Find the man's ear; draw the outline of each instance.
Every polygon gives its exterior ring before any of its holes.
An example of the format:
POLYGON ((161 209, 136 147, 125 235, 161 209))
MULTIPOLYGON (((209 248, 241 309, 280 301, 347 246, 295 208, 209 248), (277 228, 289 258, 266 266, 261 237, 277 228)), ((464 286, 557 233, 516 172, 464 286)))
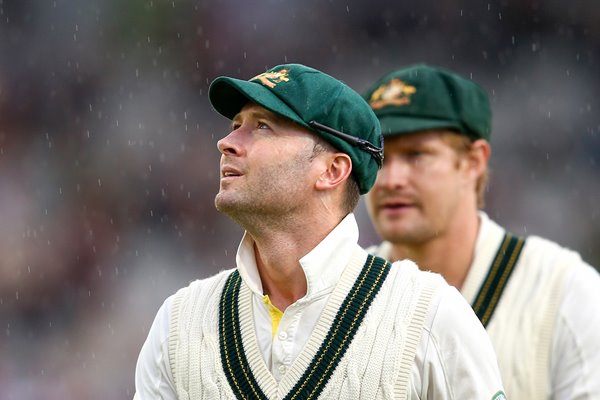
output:
POLYGON ((352 171, 352 162, 349 156, 344 153, 330 153, 330 156, 327 161, 327 167, 318 178, 315 184, 315 188, 318 190, 330 190, 339 186, 347 179, 348 179, 352 171))
POLYGON ((471 170, 475 178, 476 179, 483 174, 484 174, 487 169, 488 164, 491 154, 491 148, 489 142, 484 139, 478 139, 471 144, 471 148, 468 154, 469 169, 471 170))

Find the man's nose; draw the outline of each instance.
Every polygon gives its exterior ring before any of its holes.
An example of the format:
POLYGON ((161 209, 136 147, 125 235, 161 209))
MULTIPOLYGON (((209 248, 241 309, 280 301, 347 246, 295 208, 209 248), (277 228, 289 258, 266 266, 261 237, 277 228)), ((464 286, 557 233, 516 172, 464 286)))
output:
POLYGON ((405 185, 408 181, 409 169, 408 164, 397 157, 386 157, 386 160, 382 168, 379 172, 376 181, 376 185, 386 189, 396 189, 405 185))
POLYGON ((243 153, 242 136, 242 126, 232 131, 227 135, 218 141, 217 144, 218 150, 224 155, 240 155, 243 153))

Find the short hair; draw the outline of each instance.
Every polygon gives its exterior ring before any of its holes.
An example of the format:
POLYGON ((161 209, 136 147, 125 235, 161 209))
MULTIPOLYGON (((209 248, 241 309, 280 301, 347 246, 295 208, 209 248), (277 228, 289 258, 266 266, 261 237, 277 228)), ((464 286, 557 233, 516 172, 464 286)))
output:
MULTIPOLYGON (((473 142, 476 140, 484 140, 482 139, 471 138, 459 132, 453 131, 447 131, 443 137, 445 142, 451 146, 457 153, 461 155, 466 153, 471 150, 473 142)), ((483 174, 478 177, 475 188, 476 192, 478 208, 482 209, 485 205, 485 194, 489 178, 489 172, 486 167, 483 174)))

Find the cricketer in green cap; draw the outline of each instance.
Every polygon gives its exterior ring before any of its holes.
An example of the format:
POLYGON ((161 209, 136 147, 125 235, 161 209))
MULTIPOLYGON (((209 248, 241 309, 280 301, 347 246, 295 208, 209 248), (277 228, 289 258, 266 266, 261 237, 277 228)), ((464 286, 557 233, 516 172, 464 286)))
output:
POLYGON ((209 90, 209 99, 216 111, 232 120, 247 102, 253 102, 318 134, 339 150, 349 155, 352 161, 352 171, 362 195, 372 187, 383 159, 383 148, 381 131, 377 119, 369 106, 358 93, 340 81, 318 70, 299 64, 286 64, 274 67, 246 81, 229 77, 218 77, 211 84, 209 90))
POLYGON ((301 64, 280 65, 247 81, 224 77, 217 78, 210 86, 209 99, 216 110, 231 120, 229 132, 218 140, 220 180, 214 206, 245 230, 235 257, 235 267, 195 281, 168 299, 157 315, 136 363, 136 400, 189 398, 218 399, 375 399, 385 393, 388 398, 497 399, 502 387, 489 339, 466 301, 439 276, 421 271, 408 259, 392 264, 365 251, 358 242, 359 230, 353 211, 362 193, 370 189, 383 164, 382 136, 376 116, 362 97, 337 79, 301 64))
POLYGON ((448 129, 457 131, 475 139, 482 138, 490 141, 491 113, 488 97, 479 85, 448 70, 423 64, 416 64, 390 73, 382 77, 366 91, 365 97, 379 119, 384 136, 399 135, 433 129, 448 129))
MULTIPOLYGON (((469 79, 443 69, 420 64, 402 68, 379 79, 364 95, 379 118, 386 138, 385 161, 374 185, 365 198, 366 209, 382 242, 366 250, 370 253, 390 260, 409 259, 433 273, 439 273, 464 296, 487 332, 496 353, 504 388, 487 399, 600 399, 600 313, 596 312, 600 299, 600 276, 592 266, 582 260, 581 255, 550 240, 535 236, 515 235, 488 216, 483 208, 491 152, 490 137, 490 106, 483 90, 469 79)), ((464 366, 455 361, 451 369, 461 371, 464 366)), ((454 398, 476 398, 470 395, 454 398)))

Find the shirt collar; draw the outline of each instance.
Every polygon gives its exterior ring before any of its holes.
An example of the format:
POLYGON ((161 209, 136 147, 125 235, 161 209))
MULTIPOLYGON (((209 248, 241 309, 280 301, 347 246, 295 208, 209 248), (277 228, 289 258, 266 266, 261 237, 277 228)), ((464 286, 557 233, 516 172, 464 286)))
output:
POLYGON ((505 232, 503 228, 493 221, 489 217, 484 211, 479 210, 478 214, 480 223, 474 251, 473 260, 461 289, 463 296, 472 304, 488 271, 505 232))
MULTIPOLYGON (((353 247, 358 243, 359 230, 353 213, 349 213, 317 246, 299 260, 300 264, 304 271, 307 281, 307 293, 304 299, 308 300, 324 292, 331 291, 337 282, 339 277, 351 258, 353 247)), ((236 253, 236 264, 241 277, 253 292, 262 296, 263 292, 254 252, 254 240, 246 231, 236 253)))

